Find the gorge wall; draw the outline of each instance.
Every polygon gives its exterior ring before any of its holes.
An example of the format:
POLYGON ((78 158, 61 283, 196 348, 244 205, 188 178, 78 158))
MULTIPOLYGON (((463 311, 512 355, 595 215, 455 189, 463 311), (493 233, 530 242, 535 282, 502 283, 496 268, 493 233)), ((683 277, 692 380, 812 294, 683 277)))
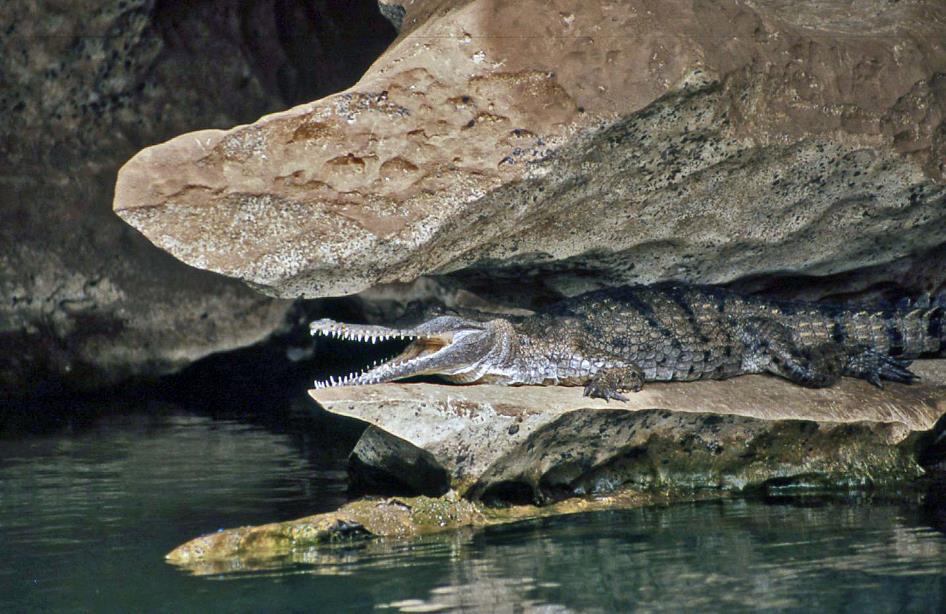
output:
POLYGON ((172 372, 207 354, 258 342, 283 325, 290 302, 262 297, 235 280, 187 266, 158 249, 114 215, 110 207, 117 168, 143 147, 200 127, 228 127, 301 101, 320 97, 352 84, 396 33, 371 2, 337 3, 269 0, 179 2, 171 0, 110 0, 106 2, 33 0, 2 3, 0 16, 0 203, 0 397, 88 390, 128 380, 172 372), (340 56, 335 50, 346 47, 353 50, 340 56))

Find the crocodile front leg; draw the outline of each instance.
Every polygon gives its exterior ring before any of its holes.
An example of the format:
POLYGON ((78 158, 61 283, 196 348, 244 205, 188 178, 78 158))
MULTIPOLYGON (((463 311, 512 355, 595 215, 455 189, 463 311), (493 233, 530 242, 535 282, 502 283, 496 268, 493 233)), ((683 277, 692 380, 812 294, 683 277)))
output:
POLYGON ((584 387, 584 395, 593 398, 601 398, 607 400, 613 399, 626 402, 629 400, 620 391, 637 392, 642 389, 644 379, 643 372, 633 364, 625 367, 616 367, 599 370, 584 387))

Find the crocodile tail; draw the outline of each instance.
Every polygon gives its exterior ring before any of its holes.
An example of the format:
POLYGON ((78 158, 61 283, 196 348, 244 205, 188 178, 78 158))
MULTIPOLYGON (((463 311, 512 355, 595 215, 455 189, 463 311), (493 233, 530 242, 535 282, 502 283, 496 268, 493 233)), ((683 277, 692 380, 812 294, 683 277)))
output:
POLYGON ((834 320, 836 340, 844 339, 850 344, 865 344, 893 357, 909 360, 924 356, 946 355, 946 293, 935 298, 925 295, 912 300, 903 300, 884 306, 875 311, 869 309, 838 314, 834 320))
POLYGON ((907 327, 914 331, 914 344, 919 346, 915 348, 910 348, 913 353, 940 355, 946 353, 946 293, 942 293, 933 298, 926 294, 913 301, 906 309, 899 309, 901 322, 907 327))

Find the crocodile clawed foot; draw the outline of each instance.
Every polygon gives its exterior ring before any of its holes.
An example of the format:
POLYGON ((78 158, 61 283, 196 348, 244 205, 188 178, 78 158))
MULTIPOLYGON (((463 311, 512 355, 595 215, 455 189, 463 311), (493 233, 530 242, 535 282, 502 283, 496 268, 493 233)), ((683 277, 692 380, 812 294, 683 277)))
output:
POLYGON ((620 391, 629 391, 636 392, 642 389, 643 383, 643 375, 638 368, 612 368, 597 372, 584 387, 584 396, 603 399, 607 401, 611 399, 627 402, 628 398, 620 391))
POLYGON ((908 384, 918 380, 919 376, 912 372, 909 368, 911 361, 885 355, 867 347, 861 351, 852 355, 849 359, 844 374, 864 379, 881 389, 884 387, 883 380, 888 380, 908 384))
POLYGON ((599 398, 608 401, 611 399, 627 402, 628 398, 616 390, 607 388, 600 387, 598 382, 592 381, 584 386, 584 396, 592 398, 599 398))

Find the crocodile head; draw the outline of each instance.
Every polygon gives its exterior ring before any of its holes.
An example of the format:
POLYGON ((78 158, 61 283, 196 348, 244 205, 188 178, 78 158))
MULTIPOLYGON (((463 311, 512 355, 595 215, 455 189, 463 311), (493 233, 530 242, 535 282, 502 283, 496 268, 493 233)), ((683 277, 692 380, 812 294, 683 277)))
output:
POLYGON ((454 382, 467 383, 483 380, 505 381, 504 371, 515 351, 516 336, 511 324, 501 319, 482 322, 451 316, 441 316, 411 328, 390 328, 381 326, 348 324, 326 319, 311 322, 310 329, 312 335, 328 336, 367 343, 398 339, 410 341, 407 347, 395 357, 346 376, 315 382, 315 388, 376 384, 419 375, 437 375, 454 382))

